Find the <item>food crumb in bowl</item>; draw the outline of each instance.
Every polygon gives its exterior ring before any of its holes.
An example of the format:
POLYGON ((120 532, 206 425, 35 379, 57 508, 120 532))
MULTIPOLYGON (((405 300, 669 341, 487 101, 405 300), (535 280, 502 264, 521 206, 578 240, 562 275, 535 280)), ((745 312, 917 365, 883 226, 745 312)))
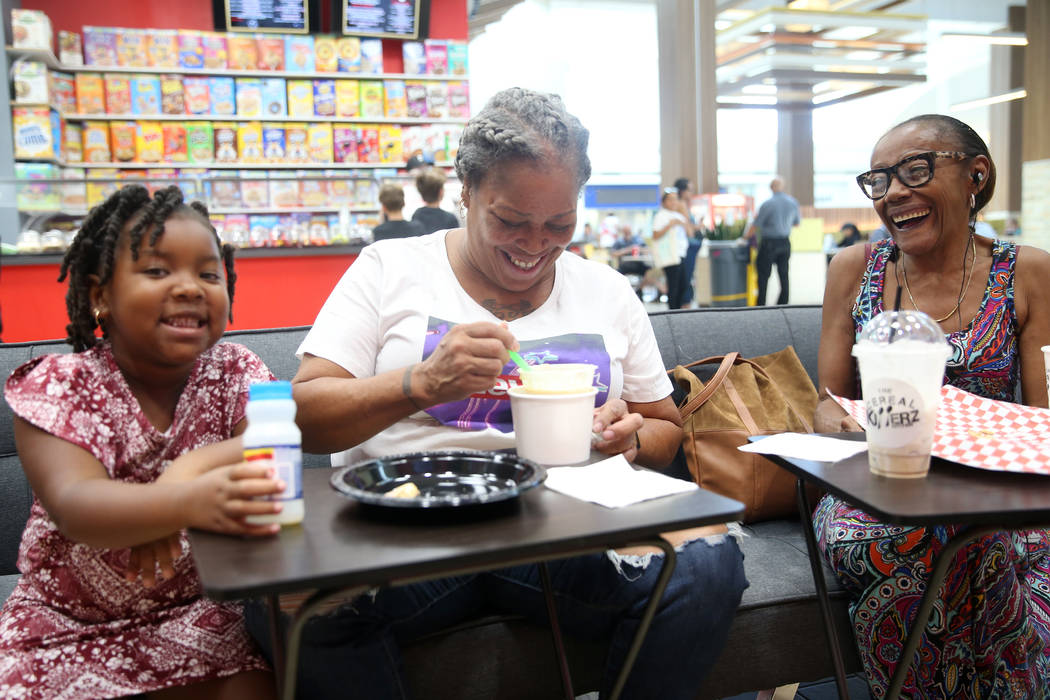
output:
POLYGON ((392 489, 384 494, 386 497, 401 498, 418 498, 421 494, 420 490, 413 482, 407 482, 392 489))

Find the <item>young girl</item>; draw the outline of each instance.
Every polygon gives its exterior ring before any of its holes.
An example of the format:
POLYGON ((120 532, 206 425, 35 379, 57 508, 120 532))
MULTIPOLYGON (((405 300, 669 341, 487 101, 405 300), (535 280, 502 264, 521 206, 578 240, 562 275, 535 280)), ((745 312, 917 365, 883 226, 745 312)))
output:
POLYGON ((204 599, 183 531, 187 526, 240 535, 268 535, 278 527, 246 525, 244 515, 276 512, 280 505, 253 497, 282 491, 269 466, 240 462, 240 441, 249 384, 273 379, 261 360, 241 345, 216 344, 226 328, 234 286, 231 248, 220 243, 202 205, 186 205, 178 188, 169 186, 152 197, 142 186, 128 186, 91 211, 62 263, 59 282, 69 276, 67 339, 76 353, 39 357, 18 368, 6 382, 5 395, 15 414, 15 436, 22 464, 35 496, 19 552, 20 581, 0 613, 0 698, 100 698, 146 693, 151 697, 266 698, 274 694, 272 677, 245 630, 240 607, 204 599))

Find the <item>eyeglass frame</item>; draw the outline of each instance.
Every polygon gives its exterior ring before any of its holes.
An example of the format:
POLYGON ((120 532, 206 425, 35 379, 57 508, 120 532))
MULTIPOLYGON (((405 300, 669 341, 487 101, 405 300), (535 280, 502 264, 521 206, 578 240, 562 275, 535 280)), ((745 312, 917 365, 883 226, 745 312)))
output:
POLYGON ((902 159, 892 166, 884 168, 876 168, 860 174, 856 178, 858 185, 864 194, 873 201, 877 201, 885 197, 894 177, 903 185, 911 189, 922 187, 933 179, 935 170, 934 161, 939 157, 947 157, 956 160, 964 160, 973 156, 965 152, 953 151, 930 151, 912 155, 902 159), (926 160, 929 170, 929 177, 923 182, 913 185, 904 182, 896 172, 901 166, 918 159, 926 160), (878 173, 884 173, 887 177, 886 191, 880 196, 872 196, 865 187, 864 179, 878 173))

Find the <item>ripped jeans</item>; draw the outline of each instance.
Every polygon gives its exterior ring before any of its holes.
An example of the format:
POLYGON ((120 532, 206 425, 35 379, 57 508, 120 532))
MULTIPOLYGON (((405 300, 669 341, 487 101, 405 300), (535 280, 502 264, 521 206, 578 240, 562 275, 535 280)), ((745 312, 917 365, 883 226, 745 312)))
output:
MULTIPOLYGON (((549 624, 538 566, 524 565, 477 574, 380 589, 307 622, 304 630, 297 682, 299 699, 348 698, 404 699, 410 697, 401 669, 400 646, 427 634, 487 613, 519 614, 541 625, 549 624)), ((621 697, 669 700, 693 698, 721 650, 746 583, 742 555, 733 537, 718 535, 691 541, 677 548, 677 563, 621 697)), ((600 692, 606 698, 611 691, 658 576, 663 555, 626 556, 605 552, 548 562, 560 623, 566 635, 610 641, 600 692)), ((265 604, 254 600, 246 603, 247 628, 272 660, 265 604)))

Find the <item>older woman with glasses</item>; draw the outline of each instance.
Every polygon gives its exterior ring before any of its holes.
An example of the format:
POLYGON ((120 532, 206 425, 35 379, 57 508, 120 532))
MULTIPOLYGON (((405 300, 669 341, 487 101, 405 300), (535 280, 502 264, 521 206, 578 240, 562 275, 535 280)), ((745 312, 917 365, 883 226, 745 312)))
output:
MULTIPOLYGON (((922 115, 895 126, 876 143, 871 160, 872 169, 857 178, 891 236, 870 246, 855 246, 842 250, 830 264, 824 300, 819 358, 821 398, 815 417, 816 430, 827 432, 861 429, 827 394, 859 398, 858 375, 850 351, 858 331, 900 295, 902 307, 920 309, 938 322, 954 352, 947 364, 945 382, 985 397, 1043 407, 1048 403, 1041 346, 1050 343, 1050 256, 1042 250, 974 236, 975 217, 992 197, 997 173, 986 144, 970 126, 945 115, 922 115)), ((974 541, 957 554, 900 695, 913 698, 1046 698, 1050 685, 1050 538, 1046 531, 996 533, 974 541)), ((824 556, 850 594, 853 629, 874 697, 884 696, 936 555, 958 528, 950 524, 926 528, 889 525, 828 494, 814 512, 814 525, 824 556)))

